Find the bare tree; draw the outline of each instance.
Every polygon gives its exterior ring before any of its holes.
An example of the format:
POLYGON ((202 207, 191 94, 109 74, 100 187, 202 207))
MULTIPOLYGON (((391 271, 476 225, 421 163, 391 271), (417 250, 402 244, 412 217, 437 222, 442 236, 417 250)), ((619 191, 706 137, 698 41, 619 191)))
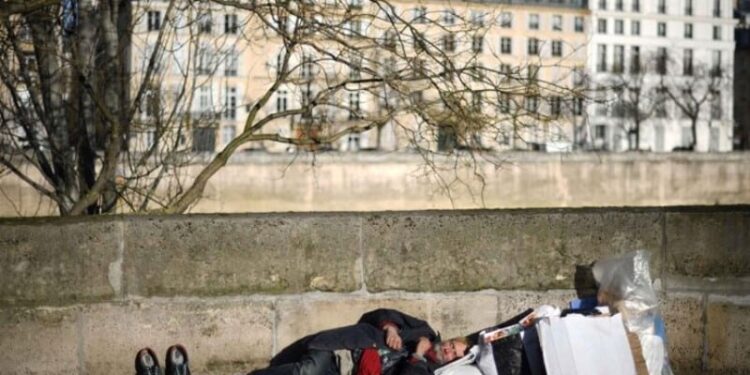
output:
POLYGON ((659 87, 660 92, 676 105, 682 115, 688 118, 691 124, 691 139, 689 144, 685 145, 684 150, 694 151, 697 143, 697 130, 699 121, 703 118, 710 120, 722 118, 721 92, 730 81, 727 75, 727 70, 718 65, 710 66, 701 64, 686 68, 684 76, 672 76, 662 75, 659 87))
POLYGON ((641 132, 643 123, 649 120, 663 105, 665 99, 664 95, 660 95, 658 82, 651 82, 652 68, 651 64, 641 64, 639 57, 634 58, 627 73, 622 66, 611 78, 610 88, 615 95, 612 111, 615 117, 623 118, 623 130, 627 134, 629 150, 641 150, 640 144, 641 132))
POLYGON ((0 100, 1 165, 57 204, 61 216, 121 211, 134 212, 157 210, 170 213, 183 213, 200 199, 208 182, 237 151, 254 144, 284 144, 298 152, 325 150, 339 140, 375 129, 379 134, 388 123, 397 129, 412 149, 424 156, 427 167, 435 170, 434 155, 449 154, 472 163, 477 157, 488 158, 486 144, 512 124, 515 139, 521 128, 532 128, 550 114, 541 113, 539 104, 551 97, 566 101, 576 95, 566 85, 542 81, 535 76, 484 65, 476 41, 491 25, 492 15, 433 14, 420 7, 401 12, 389 2, 373 0, 363 6, 361 1, 245 1, 231 0, 191 1, 145 2, 134 9, 131 1, 69 1, 7 2, 0 8, 2 49, 8 53, 0 64, 3 88, 0 100), (207 53, 272 43, 279 53, 270 59, 261 93, 242 103, 230 102, 195 110, 220 70, 233 56, 207 53), (248 114, 240 129, 195 177, 183 174, 204 129, 212 135, 222 113, 234 113, 241 103, 248 114), (211 35, 211 12, 228 13, 224 29, 234 35, 232 40, 211 35), (30 166, 43 176, 43 181, 35 181, 20 165, 30 166), (504 110, 506 97, 519 103, 512 112, 504 110), (456 38, 460 47, 451 46, 449 38, 456 38))

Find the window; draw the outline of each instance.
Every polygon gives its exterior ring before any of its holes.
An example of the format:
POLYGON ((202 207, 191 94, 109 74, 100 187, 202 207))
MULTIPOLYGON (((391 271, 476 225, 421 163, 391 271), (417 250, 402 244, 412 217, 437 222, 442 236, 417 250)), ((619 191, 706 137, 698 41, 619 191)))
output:
POLYGON ((395 50, 397 43, 397 39, 395 31, 394 31, 390 29, 385 31, 383 35, 383 44, 384 48, 391 50, 395 50))
POLYGON ((288 106, 288 102, 287 91, 285 90, 279 90, 277 93, 276 108, 276 112, 282 112, 287 110, 288 106))
POLYGON ((623 11, 624 9, 624 7, 623 0, 616 0, 615 3, 615 9, 618 11, 623 11))
POLYGON ((148 11, 147 16, 147 30, 150 31, 156 31, 160 30, 161 24, 161 12, 159 11, 148 11))
POLYGON ((472 51, 475 53, 482 53, 483 51, 484 37, 480 35, 474 35, 472 38, 472 51))
POLYGON ((666 37, 667 35, 667 24, 664 22, 659 22, 657 25, 657 35, 660 37, 666 37))
POLYGON ((212 73, 213 71, 212 63, 213 59, 213 53, 209 46, 202 46, 198 52, 198 60, 196 66, 196 70, 197 74, 202 75, 207 75, 212 73))
POLYGON ((668 113, 667 104, 667 94, 664 88, 658 88, 657 91, 656 104, 655 113, 655 117, 660 118, 666 118, 668 113))
POLYGON ((510 111, 510 94, 506 92, 501 92, 499 95, 499 109, 501 113, 509 113, 510 111))
MULTIPOLYGON (((354 54, 350 59, 349 76, 349 80, 355 81, 361 79, 361 73, 362 57, 358 55, 354 54)), ((312 79, 312 71, 310 76, 312 79)))
POLYGON ((228 119, 232 119, 232 120, 236 118, 237 98, 237 91, 235 87, 227 87, 226 92, 225 105, 224 118, 228 119))
POLYGON ((426 23, 427 21, 426 12, 426 8, 424 7, 417 7, 412 10, 413 17, 413 22, 416 23, 426 23))
POLYGON ((507 78, 511 78, 509 77, 513 74, 511 65, 503 63, 504 64, 500 64, 499 73, 507 78))
POLYGON ((300 74, 300 78, 304 80, 311 80, 314 74, 313 69, 314 68, 312 56, 306 54, 302 56, 302 60, 300 66, 299 72, 300 74))
POLYGON ((525 97, 526 104, 526 108, 527 112, 534 114, 538 112, 539 102, 539 97, 534 95, 530 96, 525 97))
POLYGON ((562 102, 561 97, 557 96, 553 96, 549 98, 550 112, 550 116, 555 118, 560 116, 561 112, 562 102))
POLYGON ((607 8, 607 1, 605 0, 599 0, 598 3, 598 8, 601 10, 606 10, 607 8))
POLYGON ((613 73, 620 73, 624 72, 624 46, 620 45, 614 45, 613 68, 613 73))
POLYGON ((444 52, 455 52, 456 48, 456 42, 455 35, 451 33, 447 33, 449 34, 444 34, 442 38, 442 45, 444 52))
POLYGON ((349 37, 362 36, 362 21, 357 19, 354 20, 346 21, 343 26, 344 30, 344 34, 349 37))
POLYGON ((660 46, 657 50, 657 59, 656 64, 657 62, 656 69, 657 73, 661 75, 666 75, 667 71, 667 65, 668 57, 666 48, 660 46))
POLYGON ((198 33, 201 34, 201 33, 210 34, 212 31, 212 19, 210 14, 204 13, 199 16, 198 21, 198 33))
POLYGON ((348 93, 349 101, 349 119, 352 120, 362 118, 360 113, 361 109, 360 96, 360 91, 354 91, 348 93))
POLYGON ((713 5, 713 16, 719 18, 717 17, 721 17, 721 0, 714 0, 713 5))
POLYGON ((554 15, 552 19, 552 27, 553 31, 562 31, 563 27, 562 16, 560 15, 554 15))
POLYGON ((559 57, 563 56, 562 55, 562 41, 556 40, 552 42, 552 56, 559 57))
POLYGON ((239 58, 237 52, 233 49, 227 53, 225 64, 225 76, 237 76, 238 72, 238 64, 239 58))
POLYGON ((442 20, 444 25, 449 26, 454 25, 456 16, 455 11, 451 9, 452 10, 444 10, 442 20))
POLYGON ((527 79, 529 83, 536 83, 538 79, 540 67, 539 65, 529 64, 527 70, 527 79))
POLYGON ((579 16, 576 16, 574 19, 574 28, 575 32, 584 32, 584 18, 579 16))
POLYGON ((574 98, 574 103, 573 114, 576 116, 582 116, 583 114, 584 102, 584 98, 574 98))
POLYGON ((721 68, 722 60, 722 54, 720 50, 716 50, 712 52, 712 62, 711 75, 715 77, 717 77, 721 76, 722 72, 722 66, 721 68))
POLYGON ((684 36, 687 39, 692 39, 693 37, 693 25, 689 23, 687 23, 686 25, 685 23, 684 36))
POLYGON ((472 106, 475 111, 480 112, 481 112, 482 108, 482 93, 480 92, 472 92, 472 106))
POLYGON ((473 80, 478 82, 483 80, 484 76, 484 69, 482 64, 478 62, 476 62, 471 65, 470 72, 473 79, 473 80))
POLYGON ((685 0, 685 15, 690 16, 694 15, 693 14, 693 1, 691 0, 685 0))
POLYGON ((513 18, 511 13, 509 12, 502 12, 500 18, 500 24, 502 28, 511 28, 513 21, 512 23, 513 18))
POLYGON ((362 9, 362 0, 348 0, 348 3, 349 9, 362 9))
POLYGON ((688 76, 692 76, 693 74, 693 50, 691 49, 685 49, 683 52, 683 75, 688 76))
POLYGON ((573 70, 573 82, 574 86, 579 87, 584 85, 586 80, 586 75, 585 75, 583 67, 575 67, 573 70))
POLYGON ((622 20, 615 20, 615 34, 622 35, 624 32, 624 21, 622 20))
POLYGON ((635 20, 631 22, 631 34, 636 36, 640 35, 641 31, 639 30, 641 30, 640 25, 641 27, 640 21, 635 20))
POLYGON ((210 91, 209 87, 205 86, 201 86, 199 90, 199 104, 198 108, 201 113, 211 112, 211 106, 210 91))
POLYGON ((512 52, 512 39, 509 37, 502 37, 501 40, 501 53, 504 54, 511 54, 512 52))
POLYGON ((539 15, 537 14, 530 14, 529 17, 529 29, 534 30, 539 30, 539 15))
POLYGON ((602 34, 606 34, 607 32, 607 20, 605 19, 598 19, 597 24, 597 29, 598 33, 602 34))
POLYGON ((640 46, 631 46, 630 53, 631 58, 630 61, 630 74, 637 74, 641 72, 640 46))
POLYGON ((714 26, 713 29, 713 40, 714 40, 718 41, 722 39, 721 36, 721 27, 719 26, 714 26))
POLYGON ((528 47, 527 49, 528 55, 533 55, 531 56, 539 55, 539 39, 535 38, 529 38, 528 43, 528 47))
POLYGON ((606 72, 607 70, 607 46, 605 45, 598 45, 598 49, 597 54, 598 58, 597 63, 597 71, 600 72, 606 72))
POLYGON ((658 0, 658 13, 662 14, 666 14, 666 0, 658 0))
POLYGON ((632 0, 632 11, 635 12, 640 12, 640 0, 632 0))
POLYGON ((223 127, 222 128, 222 144, 225 145, 229 144, 235 137, 236 133, 236 129, 234 125, 228 125, 223 127))
POLYGON ((224 30, 226 34, 237 34, 238 32, 238 19, 236 14, 225 14, 225 17, 224 30))
POLYGON ((481 27, 484 26, 484 19, 485 15, 484 12, 472 10, 470 14, 470 21, 473 26, 481 27))
POLYGON ((711 118, 715 120, 722 120, 722 99, 720 91, 714 90, 711 95, 711 118))

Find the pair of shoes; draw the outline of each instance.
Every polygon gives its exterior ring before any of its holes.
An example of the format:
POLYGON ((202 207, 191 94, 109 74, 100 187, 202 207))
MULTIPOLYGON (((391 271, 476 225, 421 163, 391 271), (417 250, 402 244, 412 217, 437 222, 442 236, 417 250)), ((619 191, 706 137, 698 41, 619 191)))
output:
MULTIPOLYGON (((165 375, 190 375, 187 351, 182 345, 172 345, 166 352, 165 375)), ((144 348, 139 350, 135 358, 135 365, 136 375, 162 375, 161 368, 159 364, 158 358, 152 349, 148 348, 144 348)))

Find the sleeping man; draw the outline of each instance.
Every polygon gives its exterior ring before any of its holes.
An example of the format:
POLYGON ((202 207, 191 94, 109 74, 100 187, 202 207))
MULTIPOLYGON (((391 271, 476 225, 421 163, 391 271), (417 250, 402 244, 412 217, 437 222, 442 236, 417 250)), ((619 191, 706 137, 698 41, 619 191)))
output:
POLYGON ((467 349, 466 341, 463 337, 440 342, 434 330, 424 321, 395 310, 379 309, 364 314, 355 325, 323 331, 303 338, 285 348, 272 359, 269 367, 253 371, 249 375, 429 375, 435 369, 464 355, 467 349))

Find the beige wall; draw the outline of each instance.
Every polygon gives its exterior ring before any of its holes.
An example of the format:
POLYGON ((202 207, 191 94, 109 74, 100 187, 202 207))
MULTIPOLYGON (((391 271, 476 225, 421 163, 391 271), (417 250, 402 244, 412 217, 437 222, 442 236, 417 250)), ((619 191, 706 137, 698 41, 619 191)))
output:
MULTIPOLYGON (((477 168, 486 181, 482 198, 480 182, 470 174, 470 169, 460 168, 454 177, 452 172, 441 172, 445 182, 450 182, 455 177, 449 197, 436 179, 436 175, 418 155, 397 153, 320 153, 313 158, 302 155, 251 153, 239 155, 210 180, 203 198, 191 212, 343 211, 409 210, 464 208, 493 208, 678 205, 707 204, 750 204, 750 154, 566 154, 510 153, 494 155, 500 162, 499 168, 488 162, 481 162, 477 168)), ((0 216, 17 216, 17 209, 25 216, 55 214, 55 208, 10 174, 0 178, 0 216)), ((438 163, 437 168, 452 170, 452 164, 438 163)), ((197 175, 200 165, 191 167, 189 174, 197 175)))

